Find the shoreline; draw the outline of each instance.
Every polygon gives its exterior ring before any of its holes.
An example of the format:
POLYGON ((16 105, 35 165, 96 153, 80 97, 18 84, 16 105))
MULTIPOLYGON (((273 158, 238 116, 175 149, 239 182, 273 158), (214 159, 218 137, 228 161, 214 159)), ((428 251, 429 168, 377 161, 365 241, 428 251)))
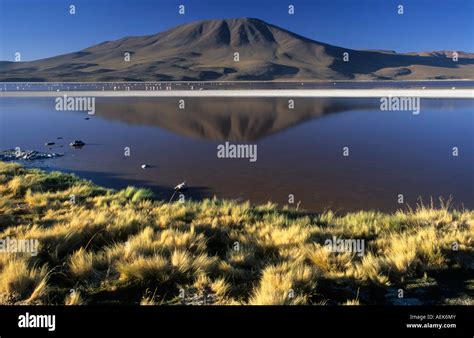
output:
POLYGON ((0 85, 3 84, 85 84, 108 83, 118 83, 123 84, 132 83, 141 84, 145 83, 152 84, 185 84, 192 83, 196 84, 207 83, 233 83, 237 84, 244 83, 308 83, 357 83, 361 82, 366 83, 383 83, 394 82, 398 83, 423 82, 437 82, 442 83, 474 81, 474 79, 468 78, 454 79, 411 79, 399 80, 393 79, 379 80, 365 79, 361 80, 347 79, 340 79, 330 80, 326 79, 322 80, 304 79, 296 80, 298 79, 288 80, 283 79, 277 80, 180 80, 158 81, 81 81, 6 81, 0 81, 0 85))
POLYGON ((240 90, 174 90, 152 91, 139 90, 133 91, 95 91, 91 90, 79 91, 0 91, 0 97, 56 97, 66 95, 76 97, 92 96, 97 97, 305 97, 322 98, 326 97, 343 98, 369 98, 392 97, 446 98, 474 99, 474 89, 289 89, 259 89, 251 90, 244 89, 240 90))
POLYGON ((438 207, 419 205, 415 208, 390 214, 364 210, 346 215, 338 215, 330 211, 314 215, 294 208, 279 209, 276 204, 262 204, 216 199, 168 203, 154 198, 148 190, 132 186, 119 190, 107 189, 71 174, 26 168, 18 164, 0 161, 1 189, 5 201, 0 218, 0 223, 7 224, 0 237, 21 241, 28 239, 36 239, 34 249, 2 262, 4 267, 0 277, 0 305, 81 305, 85 304, 156 305, 164 304, 173 305, 310 305, 331 300, 332 305, 408 305, 445 304, 474 305, 468 270, 472 263, 472 245, 470 233, 473 225, 474 211, 451 209, 448 203, 438 207), (397 298, 397 289, 415 286, 407 299, 397 298), (57 272, 51 268, 62 264, 65 278, 47 278, 57 272), (288 288, 294 288, 297 298, 287 298, 288 288), (32 220, 41 226, 24 226, 25 220, 32 220), (245 250, 235 250, 235 243, 245 243, 245 250), (178 296, 182 289, 189 291, 187 298, 178 296), (156 292, 152 296, 148 289, 151 282, 156 292), (453 241, 459 242, 459 249, 452 250, 453 241), (106 297, 101 297, 100 290, 109 290, 106 297), (75 289, 76 298, 71 298, 70 289, 75 289), (424 287, 428 283, 433 286, 427 293, 424 287), (61 253, 56 259, 51 250, 61 253), (19 283, 30 279, 31 284, 19 283), (202 294, 208 295, 204 303, 202 294))

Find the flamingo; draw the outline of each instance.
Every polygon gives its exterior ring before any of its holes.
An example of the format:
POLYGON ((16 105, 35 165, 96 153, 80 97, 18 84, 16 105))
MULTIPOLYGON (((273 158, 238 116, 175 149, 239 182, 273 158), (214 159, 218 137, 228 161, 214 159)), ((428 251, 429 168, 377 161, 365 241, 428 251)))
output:
POLYGON ((184 181, 173 188, 177 191, 179 191, 185 188, 186 184, 186 181, 184 181))
POLYGON ((176 193, 176 192, 180 191, 184 189, 186 185, 186 181, 184 181, 174 187, 174 191, 169 201, 170 204, 172 200, 176 193))

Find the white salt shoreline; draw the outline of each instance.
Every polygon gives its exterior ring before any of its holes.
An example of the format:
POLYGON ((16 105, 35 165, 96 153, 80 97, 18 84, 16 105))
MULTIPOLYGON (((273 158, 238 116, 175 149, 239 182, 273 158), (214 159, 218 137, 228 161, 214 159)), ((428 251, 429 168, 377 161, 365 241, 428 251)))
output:
POLYGON ((474 89, 465 89, 461 88, 459 89, 261 89, 249 90, 245 89, 235 90, 173 90, 151 91, 135 90, 137 91, 27 91, 0 91, 0 97, 39 97, 78 96, 82 97, 86 96, 99 97, 285 97, 292 98, 297 97, 360 98, 399 97, 440 98, 463 98, 474 99, 474 89))

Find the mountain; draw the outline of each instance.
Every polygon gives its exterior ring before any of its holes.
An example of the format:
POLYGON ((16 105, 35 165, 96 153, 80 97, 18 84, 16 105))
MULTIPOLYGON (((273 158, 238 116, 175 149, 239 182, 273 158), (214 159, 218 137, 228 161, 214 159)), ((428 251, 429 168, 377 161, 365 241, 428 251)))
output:
POLYGON ((449 51, 410 53, 403 54, 392 51, 368 50, 350 50, 309 39, 255 18, 240 18, 238 19, 208 20, 193 22, 153 35, 137 37, 128 37, 95 45, 77 52, 29 62, 0 62, 0 81, 128 81, 225 80, 286 80, 290 81, 354 79, 358 80, 453 79, 474 79, 474 53, 458 52, 459 60, 454 62, 449 51), (349 55, 349 61, 345 62, 342 57, 346 51, 349 55), (130 61, 126 62, 123 55, 130 52, 130 61), (239 52, 239 62, 234 61, 235 52, 239 52))

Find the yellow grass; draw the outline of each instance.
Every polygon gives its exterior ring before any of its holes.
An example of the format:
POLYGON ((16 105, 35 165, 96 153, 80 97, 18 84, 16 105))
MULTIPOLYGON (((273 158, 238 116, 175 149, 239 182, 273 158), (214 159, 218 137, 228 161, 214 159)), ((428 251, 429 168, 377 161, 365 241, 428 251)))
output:
MULTIPOLYGON (((218 304, 285 305, 334 303, 344 305, 356 305, 384 301, 383 293, 395 288, 404 288, 409 281, 413 283, 432 271, 465 271, 474 269, 474 212, 470 210, 453 210, 448 206, 420 205, 416 208, 388 214, 366 210, 339 216, 330 211, 317 215, 311 215, 289 208, 280 209, 272 203, 254 206, 247 202, 224 201, 215 199, 196 202, 174 203, 153 200, 150 191, 132 187, 117 191, 105 189, 70 175, 25 169, 16 164, 0 163, 0 238, 37 239, 40 244, 38 256, 0 252, 0 304, 56 304, 79 305, 97 301, 97 294, 107 294, 107 300, 98 301, 150 305, 187 303, 182 291, 197 304, 207 295, 206 303, 218 304), (323 243, 333 237, 365 240, 365 253, 360 256, 352 252, 333 252, 323 243), (379 290, 380 298, 363 295, 359 297, 359 290, 379 290), (70 195, 75 195, 75 204, 71 200, 70 195)), ((472 303, 472 296, 466 296, 461 303, 472 303)))

